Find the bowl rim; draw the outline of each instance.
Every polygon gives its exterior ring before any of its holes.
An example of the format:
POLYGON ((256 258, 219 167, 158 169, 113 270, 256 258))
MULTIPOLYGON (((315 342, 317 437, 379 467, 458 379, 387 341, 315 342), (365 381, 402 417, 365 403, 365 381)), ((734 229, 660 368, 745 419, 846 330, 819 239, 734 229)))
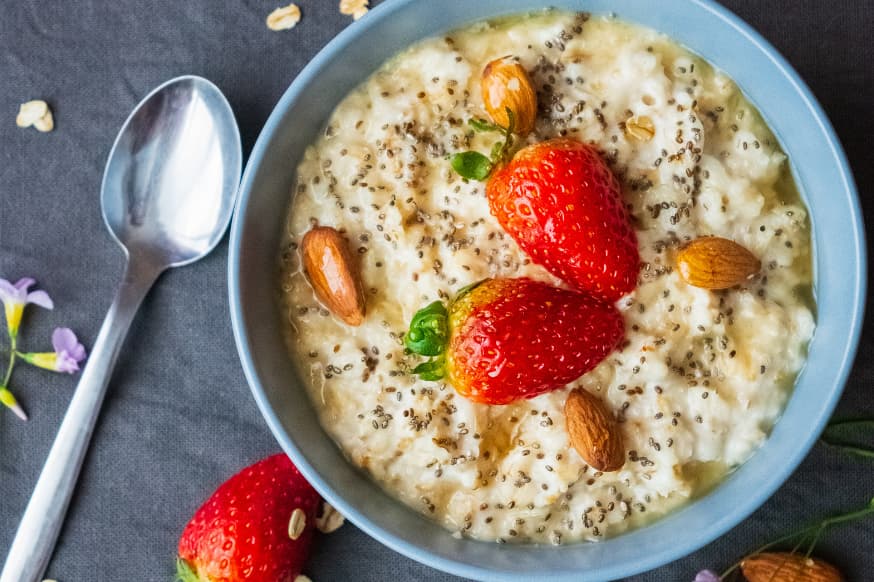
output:
MULTIPOLYGON (((322 478, 306 460, 302 452, 286 431, 268 399, 249 349, 249 338, 245 327, 240 290, 241 243, 244 221, 256 174, 288 108, 305 86, 315 78, 323 67, 339 55, 358 37, 368 33, 371 27, 358 24, 346 28, 325 45, 294 79, 275 106, 260 133, 247 162, 241 183, 231 226, 228 265, 229 305, 234 337, 244 373, 254 398, 273 435, 306 478, 326 500, 369 536, 407 557, 447 573, 477 579, 494 579, 499 573, 493 570, 436 555, 372 523, 365 513, 345 501, 329 482, 322 478)), ((609 579, 636 574, 673 562, 701 548, 745 520, 768 499, 790 476, 809 453, 829 419, 843 392, 857 351, 864 317, 867 270, 865 237, 858 193, 849 164, 832 125, 810 89, 784 57, 762 36, 737 15, 714 0, 684 0, 716 16, 722 23, 740 33, 779 69, 808 108, 827 140, 826 145, 844 182, 842 192, 847 194, 853 228, 851 235, 855 247, 856 285, 846 303, 851 306, 851 326, 842 350, 830 394, 823 402, 818 420, 782 465, 774 471, 768 483, 749 497, 739 501, 728 518, 721 520, 700 535, 696 544, 653 555, 645 554, 634 564, 621 564, 602 568, 597 574, 609 579)), ((364 22, 375 23, 391 18, 392 14, 422 0, 386 0, 373 9, 364 22)), ((566 573, 543 576, 550 579, 570 579, 566 573)), ((501 579, 524 579, 501 571, 501 579)))

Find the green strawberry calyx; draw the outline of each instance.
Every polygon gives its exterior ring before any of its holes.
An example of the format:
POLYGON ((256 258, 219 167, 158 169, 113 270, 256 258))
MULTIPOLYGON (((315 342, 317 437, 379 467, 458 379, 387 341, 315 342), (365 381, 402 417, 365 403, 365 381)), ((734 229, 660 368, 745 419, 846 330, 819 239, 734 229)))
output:
POLYGON ((451 167, 460 175, 468 180, 485 181, 495 168, 506 162, 514 142, 513 136, 515 129, 515 113, 509 108, 505 108, 509 122, 507 127, 492 123, 482 119, 473 118, 469 120, 470 127, 476 132, 498 132, 502 134, 503 139, 494 143, 489 156, 476 151, 466 151, 457 153, 449 157, 451 167))
POLYGON ((177 558, 176 565, 176 575, 175 582, 201 582, 201 580, 196 573, 189 562, 181 558, 177 558))
POLYGON ((439 380, 445 375, 445 359, 444 354, 449 338, 449 316, 445 305, 440 301, 435 301, 417 312, 411 320, 410 327, 404 339, 405 346, 410 352, 425 356, 433 356, 428 361, 420 364, 414 368, 413 373, 418 374, 423 380, 439 380))
MULTIPOLYGON (((404 343, 408 352, 431 358, 427 361, 419 364, 413 369, 413 373, 419 375, 422 380, 435 381, 442 379, 446 374, 446 362, 445 353, 450 339, 449 311, 442 301, 435 301, 416 312, 411 321, 409 329, 404 338, 404 343)), ((456 301, 480 285, 484 281, 479 281, 460 289, 457 293, 454 301, 456 301)))

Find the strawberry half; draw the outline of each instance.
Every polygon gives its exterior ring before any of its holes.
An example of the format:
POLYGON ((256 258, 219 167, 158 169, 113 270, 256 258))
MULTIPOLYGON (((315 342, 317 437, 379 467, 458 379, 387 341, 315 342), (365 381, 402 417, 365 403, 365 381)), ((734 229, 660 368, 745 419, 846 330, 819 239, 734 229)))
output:
POLYGON ((412 352, 434 358, 413 369, 425 380, 447 379, 457 392, 474 401, 489 404, 505 404, 519 399, 530 398, 564 386, 592 369, 617 347, 624 337, 623 319, 615 306, 588 295, 555 287, 526 278, 512 279, 489 279, 461 290, 447 308, 439 300, 419 311, 413 318, 405 340, 406 347, 412 352))
POLYGON ((504 228, 533 260, 570 285, 609 301, 614 301, 635 289, 640 261, 636 235, 622 200, 618 181, 594 148, 572 139, 556 139, 522 148, 508 164, 494 173, 487 183, 487 195, 491 212, 504 228))
POLYGON ((178 545, 177 578, 183 582, 291 582, 299 574, 308 555, 321 497, 303 477, 285 454, 276 454, 246 468, 221 485, 197 511, 184 529, 178 545))

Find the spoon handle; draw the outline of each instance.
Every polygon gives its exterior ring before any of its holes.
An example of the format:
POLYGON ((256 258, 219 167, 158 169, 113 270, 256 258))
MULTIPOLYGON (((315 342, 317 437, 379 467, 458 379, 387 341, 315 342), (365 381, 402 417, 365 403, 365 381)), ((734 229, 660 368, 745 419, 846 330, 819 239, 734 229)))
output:
POLYGON ((0 582, 40 582, 53 552, 88 446, 113 368, 127 332, 141 302, 161 271, 132 261, 127 263, 123 281, 103 323, 68 409, 17 531, 0 578, 0 582))

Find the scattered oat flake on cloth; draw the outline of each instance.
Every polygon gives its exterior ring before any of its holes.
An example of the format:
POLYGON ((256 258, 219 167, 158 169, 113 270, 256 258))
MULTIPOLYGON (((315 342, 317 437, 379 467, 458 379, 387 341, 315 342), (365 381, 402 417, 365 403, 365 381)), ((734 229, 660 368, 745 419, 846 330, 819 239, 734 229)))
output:
POLYGON ((46 102, 42 100, 32 100, 20 105, 19 113, 16 118, 16 123, 18 127, 24 128, 34 126, 39 132, 49 132, 53 130, 54 126, 52 113, 46 102))
POLYGON ((358 20, 368 12, 369 0, 340 0, 339 9, 341 14, 353 16, 353 20, 358 20))
POLYGON ((287 6, 278 8, 269 14, 266 19, 266 23, 269 29, 276 31, 291 29, 301 20, 301 12, 299 7, 292 3, 287 6))
POLYGON ((324 501, 321 515, 316 520, 316 528, 323 533, 330 533, 340 528, 345 521, 344 516, 332 506, 328 503, 324 501))

